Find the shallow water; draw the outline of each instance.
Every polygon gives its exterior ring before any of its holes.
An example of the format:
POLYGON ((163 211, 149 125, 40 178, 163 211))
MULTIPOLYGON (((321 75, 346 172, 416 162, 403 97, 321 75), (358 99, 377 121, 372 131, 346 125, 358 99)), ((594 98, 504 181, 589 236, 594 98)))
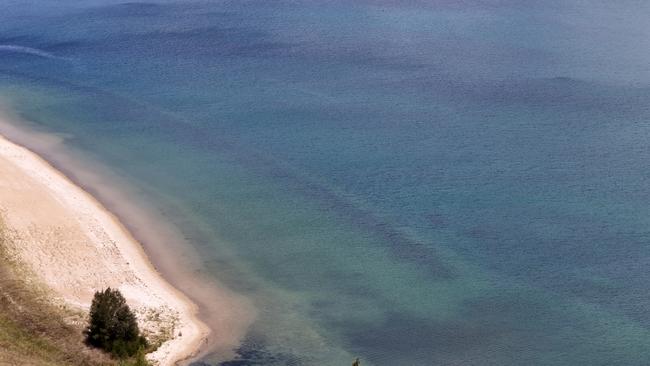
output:
MULTIPOLYGON (((68 149, 102 166, 106 175, 116 175, 178 230, 201 259, 197 275, 216 278, 254 303, 258 316, 231 362, 209 354, 203 362, 230 365, 342 365, 360 356, 363 365, 643 365, 650 356, 649 280, 648 181, 650 101, 650 30, 644 17, 650 5, 633 2, 451 2, 389 2, 287 1, 118 3, 102 0, 51 4, 5 1, 0 18, 0 96, 13 112, 40 131, 62 135, 68 149)), ((202 304, 204 315, 210 314, 210 303, 202 304)))

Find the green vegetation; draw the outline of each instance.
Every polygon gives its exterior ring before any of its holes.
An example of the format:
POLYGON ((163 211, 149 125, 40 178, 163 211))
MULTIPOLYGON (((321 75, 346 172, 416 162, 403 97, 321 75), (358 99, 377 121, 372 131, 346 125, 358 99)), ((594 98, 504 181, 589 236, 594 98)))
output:
POLYGON ((135 357, 118 361, 102 351, 88 347, 84 343, 84 333, 85 313, 72 310, 61 304, 53 302, 49 290, 36 280, 37 276, 26 269, 11 253, 9 244, 11 240, 0 219, 0 365, 47 366, 147 366, 144 349, 136 350, 135 357))
POLYGON ((149 362, 147 361, 145 357, 146 353, 144 349, 140 348, 142 349, 139 349, 134 357, 125 359, 121 359, 117 364, 117 366, 151 366, 149 362))
POLYGON ((116 363, 103 353, 86 347, 83 343, 82 327, 84 315, 53 303, 46 289, 33 280, 35 276, 27 271, 8 251, 8 240, 7 233, 0 223, 0 365, 37 365, 41 366, 102 365, 110 366, 116 363))
POLYGON ((106 290, 96 292, 91 306, 90 313, 89 325, 85 332, 86 336, 86 342, 90 345, 104 350, 121 359, 127 358, 141 354, 148 344, 145 338, 140 333, 135 315, 130 309, 125 299, 119 291, 108 288, 106 290))

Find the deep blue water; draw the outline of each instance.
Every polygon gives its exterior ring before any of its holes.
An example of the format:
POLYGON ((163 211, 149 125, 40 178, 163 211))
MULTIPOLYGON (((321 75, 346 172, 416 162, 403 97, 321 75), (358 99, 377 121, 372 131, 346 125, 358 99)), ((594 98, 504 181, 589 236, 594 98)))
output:
MULTIPOLYGON (((345 365, 360 357, 363 365, 647 365, 650 359, 650 173, 650 43, 649 4, 636 1, 324 1, 181 1, 125 3, 104 0, 51 2, 0 0, 0 95, 5 106, 41 130, 66 136, 65 144, 125 178, 178 226, 203 259, 202 270, 253 301, 259 315, 229 365, 345 365)), ((204 363, 216 363, 218 356, 206 356, 204 363)))

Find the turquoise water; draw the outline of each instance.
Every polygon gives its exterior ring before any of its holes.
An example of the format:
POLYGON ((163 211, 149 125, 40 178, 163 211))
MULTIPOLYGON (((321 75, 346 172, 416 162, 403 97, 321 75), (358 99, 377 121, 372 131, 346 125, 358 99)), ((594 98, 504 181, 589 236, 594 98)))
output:
MULTIPOLYGON (((22 2, 4 0, 0 6, 0 93, 4 104, 33 128, 64 137, 66 146, 121 179, 178 228, 202 261, 196 269, 252 300, 258 315, 231 361, 208 353, 202 362, 227 365, 345 365, 360 356, 363 365, 646 365, 650 356, 649 220, 650 102, 650 30, 646 19, 650 6, 640 2, 418 1, 253 1, 121 3, 109 1, 22 2)), ((211 313, 210 303, 201 303, 203 314, 211 313)))

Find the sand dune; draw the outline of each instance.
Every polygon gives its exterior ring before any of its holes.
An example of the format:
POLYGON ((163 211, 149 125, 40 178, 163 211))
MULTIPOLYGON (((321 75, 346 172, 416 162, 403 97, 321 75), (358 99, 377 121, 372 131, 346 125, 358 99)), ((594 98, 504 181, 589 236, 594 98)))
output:
POLYGON ((13 238, 11 251, 40 276, 42 281, 52 289, 54 293, 71 306, 88 309, 94 292, 109 286, 120 290, 137 314, 142 328, 154 337, 166 335, 171 338, 148 357, 160 365, 170 365, 193 354, 207 337, 210 329, 195 317, 197 308, 189 299, 166 282, 151 265, 138 242, 131 236, 118 220, 90 195, 77 186, 39 157, 26 149, 0 137, 0 212, 13 238))

